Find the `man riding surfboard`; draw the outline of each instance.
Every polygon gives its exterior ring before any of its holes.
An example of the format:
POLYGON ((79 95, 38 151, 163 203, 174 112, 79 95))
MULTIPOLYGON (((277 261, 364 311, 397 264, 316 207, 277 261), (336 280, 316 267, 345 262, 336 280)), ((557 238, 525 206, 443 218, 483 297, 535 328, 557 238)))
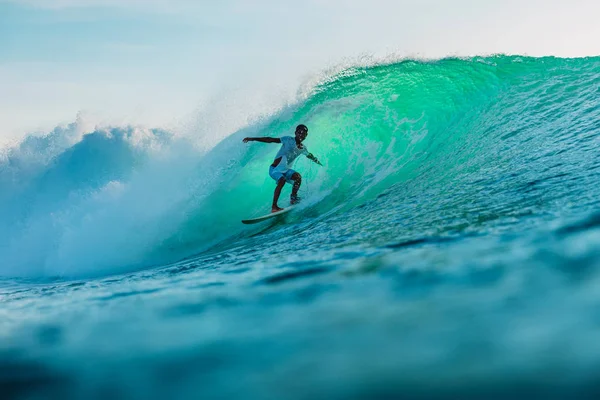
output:
POLYGON ((248 137, 243 139, 244 144, 250 141, 255 141, 265 143, 280 143, 282 145, 269 169, 269 174, 277 183, 274 194, 272 206, 272 213, 284 210, 277 205, 282 189, 286 182, 293 184, 290 202, 291 205, 297 204, 300 200, 297 194, 302 182, 302 178, 300 174, 291 168, 296 158, 301 154, 305 155, 308 159, 320 165, 323 165, 315 156, 308 152, 307 148, 302 143, 306 138, 308 134, 308 128, 302 124, 296 127, 295 134, 295 138, 290 136, 284 136, 280 138, 264 137, 248 137))

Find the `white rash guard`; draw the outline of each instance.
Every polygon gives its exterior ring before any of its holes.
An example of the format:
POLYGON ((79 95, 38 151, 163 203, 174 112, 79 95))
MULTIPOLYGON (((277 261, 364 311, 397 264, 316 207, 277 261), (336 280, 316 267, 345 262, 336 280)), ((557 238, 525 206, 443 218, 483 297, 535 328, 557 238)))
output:
POLYGON ((280 138, 282 146, 276 156, 275 160, 280 157, 282 158, 280 162, 276 167, 277 170, 282 172, 286 171, 292 167, 293 163, 298 156, 302 154, 307 156, 309 153, 306 146, 302 145, 302 150, 297 147, 295 138, 290 136, 285 136, 280 138))

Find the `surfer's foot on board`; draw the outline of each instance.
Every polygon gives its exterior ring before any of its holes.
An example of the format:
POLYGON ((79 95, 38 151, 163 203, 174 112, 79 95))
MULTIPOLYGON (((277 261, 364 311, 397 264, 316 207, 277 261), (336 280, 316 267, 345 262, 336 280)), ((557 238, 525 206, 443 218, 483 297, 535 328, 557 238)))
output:
POLYGON ((271 213, 272 212, 273 213, 277 212, 285 210, 284 209, 277 206, 273 206, 272 209, 271 213))
POLYGON ((290 200, 290 204, 293 205, 298 204, 301 200, 302 199, 298 196, 292 196, 290 200))

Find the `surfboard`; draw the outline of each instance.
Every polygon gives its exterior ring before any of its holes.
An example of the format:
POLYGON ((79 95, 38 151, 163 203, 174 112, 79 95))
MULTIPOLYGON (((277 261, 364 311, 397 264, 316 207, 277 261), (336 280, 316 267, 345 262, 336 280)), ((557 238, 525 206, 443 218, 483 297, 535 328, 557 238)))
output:
POLYGON ((296 206, 290 206, 280 211, 266 215, 251 219, 246 220, 242 220, 243 225, 244 224, 254 224, 262 222, 272 218, 275 218, 283 215, 292 210, 296 206))

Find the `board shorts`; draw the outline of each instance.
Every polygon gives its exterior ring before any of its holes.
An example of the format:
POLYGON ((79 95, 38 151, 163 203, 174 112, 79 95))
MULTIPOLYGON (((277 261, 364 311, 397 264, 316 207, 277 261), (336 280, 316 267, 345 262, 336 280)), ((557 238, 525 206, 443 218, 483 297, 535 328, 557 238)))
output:
POLYGON ((293 184, 292 175, 297 172, 296 171, 292 169, 288 169, 284 171, 278 170, 277 167, 270 166, 269 170, 269 174, 271 178, 273 178, 277 183, 283 177, 285 177, 287 183, 293 184))

